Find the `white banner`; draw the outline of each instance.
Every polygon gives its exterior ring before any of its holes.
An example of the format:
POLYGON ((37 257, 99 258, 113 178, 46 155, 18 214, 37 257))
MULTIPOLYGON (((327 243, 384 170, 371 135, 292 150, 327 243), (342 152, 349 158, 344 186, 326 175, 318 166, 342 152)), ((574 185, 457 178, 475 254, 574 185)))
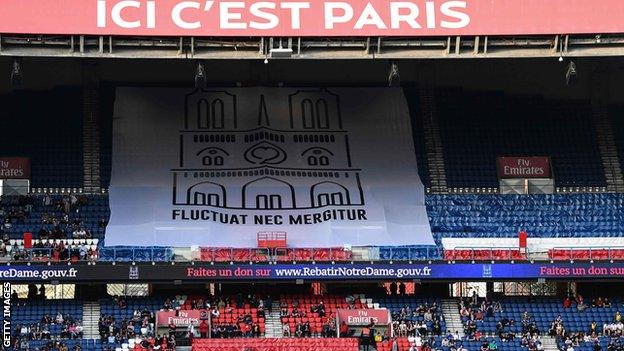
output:
POLYGON ((153 88, 118 88, 117 92, 113 132, 113 164, 110 191, 111 219, 106 231, 106 245, 142 245, 256 247, 258 231, 285 231, 290 247, 332 247, 345 245, 394 245, 433 244, 424 202, 424 189, 418 175, 407 105, 400 89, 235 88, 200 90, 153 88))

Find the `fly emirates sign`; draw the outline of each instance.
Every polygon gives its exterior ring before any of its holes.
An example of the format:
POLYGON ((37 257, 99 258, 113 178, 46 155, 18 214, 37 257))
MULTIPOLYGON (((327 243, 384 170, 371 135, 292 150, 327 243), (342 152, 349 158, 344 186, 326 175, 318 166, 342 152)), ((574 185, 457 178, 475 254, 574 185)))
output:
POLYGON ((41 34, 134 35, 155 36, 358 36, 425 36, 602 33, 624 32, 624 1, 616 0, 356 0, 107 0, 2 0, 0 15, 0 33, 41 34))

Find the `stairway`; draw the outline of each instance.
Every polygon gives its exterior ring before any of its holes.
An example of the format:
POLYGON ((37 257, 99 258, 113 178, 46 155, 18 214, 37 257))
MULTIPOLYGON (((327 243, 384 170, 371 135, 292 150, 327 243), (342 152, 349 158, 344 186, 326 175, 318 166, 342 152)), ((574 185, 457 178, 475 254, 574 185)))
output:
POLYGON ((544 351, 558 351, 557 342, 556 344, 556 339, 550 336, 543 336, 539 339, 541 340, 544 351))
POLYGON ((271 313, 265 315, 265 338, 283 338, 282 329, 282 325, 280 317, 280 305, 279 301, 274 301, 272 305, 272 309, 271 313))
POLYGON ((442 299, 442 311, 445 319, 447 332, 448 331, 453 333, 457 332, 460 337, 464 338, 464 330, 459 311, 459 305, 457 300, 451 299, 442 299))
POLYGON ((99 331, 98 327, 100 315, 100 306, 98 302, 85 302, 83 305, 83 314, 82 318, 83 328, 83 339, 100 339, 99 331))
POLYGON ((608 111, 607 106, 601 103, 594 103, 592 106, 592 114, 594 127, 596 132, 597 140, 600 151, 602 161, 607 185, 607 190, 611 192, 624 192, 624 180, 620 166, 616 144, 611 122, 608 111))
POLYGON ((100 177, 100 143, 98 122, 99 106, 99 92, 98 87, 85 87, 83 90, 83 159, 84 181, 83 187, 85 192, 90 193, 95 193, 100 191, 101 184, 100 177))
POLYGON ((419 94, 421 116, 425 141, 425 145, 427 160, 431 181, 431 190, 436 193, 445 193, 448 191, 446 178, 445 167, 442 143, 439 128, 436 117, 436 105, 434 91, 430 85, 426 85, 421 88, 419 94))

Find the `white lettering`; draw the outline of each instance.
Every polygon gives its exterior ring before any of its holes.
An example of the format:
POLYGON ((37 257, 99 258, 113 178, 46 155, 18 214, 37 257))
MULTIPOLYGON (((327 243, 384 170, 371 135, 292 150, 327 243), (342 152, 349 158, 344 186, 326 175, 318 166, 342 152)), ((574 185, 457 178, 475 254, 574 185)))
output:
POLYGON ((100 28, 105 28, 106 26, 106 19, 107 15, 106 10, 106 1, 104 0, 98 0, 97 3, 97 27, 100 28))
POLYGON ((386 25, 371 3, 369 2, 358 19, 354 27, 356 29, 362 29, 366 25, 373 25, 380 29, 387 29, 386 25))
POLYGON ((245 2, 220 2, 220 25, 221 29, 246 29, 246 23, 242 22, 232 22, 232 20, 241 20, 243 15, 239 12, 230 12, 231 9, 245 9, 245 2))
POLYGON ((470 17, 466 13, 454 10, 452 8, 461 8, 466 9, 467 6, 465 1, 450 1, 442 4, 440 8, 442 14, 449 17, 457 19, 459 21, 449 21, 441 20, 441 27, 445 28, 454 29, 463 28, 467 26, 470 22, 470 17))
POLYGON ((111 16, 114 23, 123 28, 127 28, 129 29, 133 28, 137 28, 141 26, 141 22, 139 20, 135 21, 127 21, 122 18, 121 13, 123 10, 129 7, 140 8, 140 2, 132 0, 124 0, 114 5, 111 12, 111 16))
POLYGON ((300 13, 302 9, 310 9, 310 3, 306 2, 285 2, 281 4, 281 9, 289 9, 291 13, 291 29, 301 29, 301 13, 300 13))
POLYGON ((390 2, 391 22, 391 28, 396 29, 400 29, 401 22, 405 22, 412 28, 422 28, 416 21, 419 15, 419 9, 417 5, 413 3, 409 2, 390 2), (407 14, 401 14, 401 10, 405 9, 409 11, 407 14))
POLYGON ((325 29, 334 29, 334 25, 338 23, 345 23, 351 20, 354 12, 352 7, 348 3, 342 2, 327 2, 324 7, 325 25, 325 29), (337 15, 334 10, 340 10, 344 13, 341 16, 337 15))
POLYGON ((258 2, 250 5, 250 13, 254 16, 265 20, 268 22, 262 22, 250 21, 249 26, 250 28, 259 29, 271 29, 276 27, 279 23, 279 18, 275 14, 263 11, 262 9, 271 9, 275 11, 276 7, 275 3, 269 2, 258 2))
POLYGON ((147 4, 147 28, 155 28, 156 26, 156 5, 154 1, 148 1, 147 4))
POLYGON ((186 22, 182 17, 182 12, 186 9, 190 8, 195 9, 200 9, 201 5, 197 2, 193 1, 184 1, 175 5, 173 9, 171 14, 173 22, 179 27, 185 29, 197 29, 201 27, 201 23, 197 21, 193 22, 186 22))
POLYGON ((425 6, 426 6, 427 26, 427 28, 432 29, 436 28, 436 18, 435 7, 435 3, 431 2, 426 2, 425 6))

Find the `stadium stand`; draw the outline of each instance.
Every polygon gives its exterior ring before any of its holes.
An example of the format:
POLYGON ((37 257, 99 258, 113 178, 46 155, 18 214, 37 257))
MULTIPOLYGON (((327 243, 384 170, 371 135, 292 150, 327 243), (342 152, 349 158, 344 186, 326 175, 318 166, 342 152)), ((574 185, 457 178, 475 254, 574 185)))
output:
POLYGON ((406 296, 386 296, 373 299, 378 306, 388 308, 391 312, 393 323, 393 328, 399 337, 414 336, 418 329, 418 335, 440 335, 446 331, 446 323, 441 310, 441 300, 436 298, 417 298, 406 296))
POLYGON ((353 338, 327 339, 306 338, 294 339, 274 339, 268 338, 266 339, 198 339, 194 340, 192 350, 195 351, 237 351, 248 348, 260 351, 289 351, 300 350, 323 351, 358 351, 359 347, 358 340, 353 338))
POLYGON ((100 92, 100 111, 98 122, 99 129, 100 155, 99 159, 100 163, 100 184, 103 189, 108 189, 110 184, 112 165, 112 129, 113 113, 115 93, 115 89, 111 87, 101 87, 100 92))
POLYGON ((136 340, 138 345, 138 340, 152 338, 155 336, 155 312, 164 309, 165 299, 159 298, 129 298, 119 297, 114 300, 110 299, 101 299, 99 302, 101 315, 98 322, 98 331, 100 338, 105 345, 114 345, 116 349, 118 345, 128 345, 130 340, 136 340))
MULTIPOLYGON (((427 208, 433 234, 439 246, 377 247, 378 259, 399 261, 444 259, 452 260, 524 260, 528 258, 527 253, 514 248, 505 248, 477 250, 446 250, 442 256, 441 242, 443 238, 516 238, 521 229, 527 230, 532 238, 601 237, 621 237, 624 230, 624 219, 620 210, 624 207, 624 197, 620 194, 582 193, 574 194, 540 195, 427 195, 427 208)), ((3 196, 0 202, 0 220, 3 224, 0 228, 4 243, 0 245, 0 257, 12 257, 16 260, 32 259, 73 260, 92 260, 98 256, 101 261, 166 261, 173 258, 173 249, 165 247, 120 247, 110 248, 100 247, 105 225, 109 215, 107 195, 33 195, 27 197, 3 196), (33 233, 32 249, 24 248, 24 233, 33 233), (64 248, 69 249, 66 253, 58 252, 64 248)), ((214 248, 200 248, 199 260, 209 262, 264 262, 268 260, 310 262, 348 261, 353 259, 352 251, 341 248, 284 248, 275 256, 269 257, 266 250, 252 249, 214 248)), ((567 248, 563 247, 549 247, 549 258, 556 260, 576 259, 581 260, 622 259, 624 250, 616 248, 567 248)))
MULTIPOLYGON (((31 349, 44 347, 51 342, 60 342, 72 348, 78 344, 85 350, 145 350, 144 345, 160 344, 162 339, 155 334, 155 315, 158 311, 205 308, 212 309, 213 339, 192 338, 192 350, 238 350, 242 346, 253 347, 257 350, 293 350, 312 349, 341 351, 359 347, 360 338, 335 338, 325 333, 324 326, 332 323, 337 308, 388 308, 391 312, 396 339, 381 333, 375 343, 378 351, 391 351, 395 342, 399 351, 420 350, 457 350, 463 348, 470 351, 499 349, 508 351, 525 350, 542 350, 538 346, 544 338, 552 338, 561 347, 573 346, 575 351, 593 350, 596 342, 608 351, 608 344, 619 345, 622 327, 621 300, 595 296, 584 299, 580 294, 562 299, 553 297, 510 297, 493 300, 478 298, 453 299, 465 328, 464 338, 447 329, 446 319, 452 317, 442 310, 442 299, 407 295, 379 295, 371 299, 358 294, 350 296, 338 294, 317 295, 303 294, 279 296, 274 302, 268 295, 264 300, 250 294, 241 293, 220 298, 203 295, 180 295, 173 297, 129 297, 103 298, 99 300, 101 315, 98 327, 101 339, 81 340, 82 325, 80 319, 83 313, 81 302, 74 300, 42 300, 33 296, 28 300, 18 300, 13 318, 15 341, 19 346, 23 341, 29 343, 31 349), (280 306, 281 323, 294 331, 289 337, 277 339, 265 338, 264 316, 276 305, 280 306), (250 333, 246 339, 246 328, 228 330, 226 326, 236 324, 260 325, 260 335, 250 333), (296 332, 297 325, 310 324, 310 334, 296 332)), ((179 341, 191 331, 185 330, 175 335, 179 341)))
POLYGON ((83 178, 82 129, 81 88, 71 88, 57 88, 47 91, 17 91, 0 96, 0 104, 3 108, 3 117, 0 121, 0 129, 4 133, 0 141, 0 148, 2 155, 11 155, 31 158, 31 188, 82 188, 83 178))
POLYGON ((40 300, 34 291, 28 300, 17 304, 11 321, 14 335, 13 348, 23 350, 25 344, 29 344, 32 349, 37 348, 41 348, 60 339, 67 346, 72 348, 77 344, 86 346, 80 341, 83 337, 83 328, 81 320, 83 311, 81 302, 73 300, 40 300))
POLYGON ((624 197, 620 194, 558 194, 556 195, 432 195, 427 197, 428 214, 433 231, 437 237, 458 237, 481 238, 494 237, 498 238, 517 237, 519 231, 525 229, 534 237, 620 237, 624 231, 624 223, 620 212, 624 205, 624 197))
POLYGON ((328 295, 324 296, 290 295, 290 296, 280 296, 280 313, 282 324, 289 326, 289 334, 298 336, 299 330, 302 334, 308 332, 308 336, 313 335, 320 335, 325 324, 330 320, 335 319, 337 309, 359 308, 363 308, 363 304, 362 299, 354 299, 347 303, 347 296, 328 295), (308 328, 305 324, 309 325, 309 333, 305 328, 308 328))
POLYGON ((614 135, 617 153, 619 157, 620 169, 624 171, 624 106, 610 106, 609 113, 612 118, 613 133, 614 135))
POLYGON ((438 118, 444 153, 448 187, 498 187, 496 164, 496 157, 511 155, 545 155, 550 156, 556 179, 556 185, 563 187, 586 186, 605 186, 605 180, 597 143, 590 118, 591 114, 590 105, 587 101, 567 101, 549 100, 539 97, 511 97, 499 92, 469 92, 458 89, 445 89, 437 92, 436 98, 438 118))
POLYGON ((0 230, 0 234, 7 235, 11 239, 22 239, 25 232, 31 232, 34 238, 45 239, 80 239, 103 238, 105 226, 110 214, 107 196, 93 195, 73 195, 41 195, 19 196, 3 196, 0 200, 0 219, 3 224, 0 230))
POLYGON ((416 155, 418 166, 419 176, 425 187, 431 187, 431 182, 430 171, 426 153, 424 139, 425 141, 425 133, 423 129, 422 112, 421 114, 420 101, 416 98, 411 98, 414 96, 418 96, 418 87, 406 87, 404 92, 407 97, 408 106, 410 113, 412 128, 412 132, 414 144, 414 148, 416 155))

